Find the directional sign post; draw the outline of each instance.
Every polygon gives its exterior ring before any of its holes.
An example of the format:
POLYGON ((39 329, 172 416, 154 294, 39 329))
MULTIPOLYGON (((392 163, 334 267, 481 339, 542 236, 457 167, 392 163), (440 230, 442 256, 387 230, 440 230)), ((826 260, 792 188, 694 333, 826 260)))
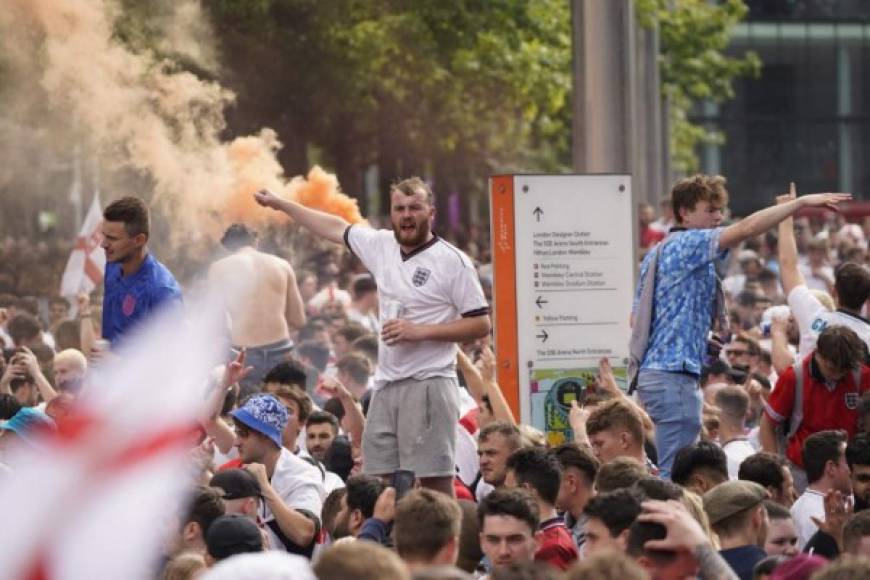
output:
POLYGON ((630 176, 623 175, 512 175, 492 177, 490 185, 493 247, 496 351, 498 362, 498 381, 512 407, 524 422, 546 431, 550 442, 556 444, 571 436, 567 419, 571 400, 583 398, 602 357, 608 357, 620 383, 624 382, 628 354, 629 320, 634 280, 635 262, 630 176))

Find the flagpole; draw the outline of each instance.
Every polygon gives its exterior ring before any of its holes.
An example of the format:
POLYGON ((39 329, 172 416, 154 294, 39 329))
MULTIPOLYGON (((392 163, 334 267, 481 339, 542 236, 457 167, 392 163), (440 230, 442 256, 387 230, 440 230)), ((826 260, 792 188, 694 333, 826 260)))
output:
POLYGON ((101 178, 100 167, 98 158, 95 155, 92 159, 93 187, 94 191, 94 197, 99 199, 101 191, 101 178))
POLYGON ((73 179, 70 190, 70 200, 73 206, 75 223, 75 231, 77 232, 81 229, 83 221, 82 208, 82 181, 80 156, 80 146, 77 144, 74 149, 73 170, 73 179))

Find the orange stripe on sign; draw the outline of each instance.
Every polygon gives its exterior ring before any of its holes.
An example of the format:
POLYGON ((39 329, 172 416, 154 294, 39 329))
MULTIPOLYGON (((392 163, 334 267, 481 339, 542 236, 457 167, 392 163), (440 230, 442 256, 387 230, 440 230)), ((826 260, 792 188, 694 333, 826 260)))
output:
POLYGON ((514 201, 514 176, 492 176, 490 185, 492 251, 494 275, 493 288, 494 303, 495 345, 497 357, 497 381, 515 417, 520 417, 519 394, 519 381, 520 363, 518 359, 518 329, 517 325, 516 270, 514 201))

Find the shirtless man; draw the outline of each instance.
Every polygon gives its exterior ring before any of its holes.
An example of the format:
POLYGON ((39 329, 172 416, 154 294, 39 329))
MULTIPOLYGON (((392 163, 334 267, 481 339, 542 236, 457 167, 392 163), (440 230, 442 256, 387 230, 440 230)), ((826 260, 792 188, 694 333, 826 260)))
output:
POLYGON ((254 368, 241 382, 241 396, 246 396, 257 390, 262 377, 273 367, 284 360, 293 347, 290 337, 291 328, 296 329, 305 324, 305 315, 293 268, 286 260, 256 250, 257 236, 242 224, 233 224, 227 229, 220 243, 232 254, 212 264, 209 273, 210 285, 214 288, 229 288, 236 279, 250 281, 251 289, 245 300, 226 299, 226 306, 230 319, 230 332, 234 350, 238 352, 243 347, 246 351, 246 363, 254 368))

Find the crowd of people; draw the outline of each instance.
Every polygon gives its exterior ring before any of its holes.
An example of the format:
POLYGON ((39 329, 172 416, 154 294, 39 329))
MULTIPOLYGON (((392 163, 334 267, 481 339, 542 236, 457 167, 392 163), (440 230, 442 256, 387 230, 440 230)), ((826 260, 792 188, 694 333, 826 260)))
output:
MULTIPOLYGON (((427 183, 412 177, 391 189, 390 229, 379 230, 296 204, 263 190, 254 196, 264 211, 285 212, 294 228, 335 247, 304 267, 261 246, 257 233, 243 223, 230 226, 221 240, 223 251, 205 276, 212 287, 227 288, 240 278, 254 286, 257 300, 226 303, 226 363, 216 379, 219 390, 190 455, 196 477, 183 511, 173 518, 162 555, 155 555, 154 578, 499 579, 864 578, 870 576, 870 413, 868 228, 846 222, 831 209, 848 199, 847 195, 783 193, 772 206, 740 220, 726 220, 728 197, 723 178, 700 175, 678 181, 657 218, 650 206, 638 208, 642 262, 632 318, 628 391, 619 385, 609 359, 599 361, 596 381, 570 411, 572 440, 551 448, 541 430, 518 421, 498 383, 490 318, 492 271, 482 243, 458 247, 433 232, 434 200, 427 183)), ((22 286, 7 263, 3 265, 0 324, 4 355, 0 368, 0 479, 16 477, 9 447, 28 448, 75 413, 77 399, 88 395, 88 369, 117 354, 135 329, 160 309, 184 317, 184 288, 149 249, 150 225, 147 207, 138 198, 122 198, 106 207, 102 231, 107 263, 103 296, 44 297, 44 288, 22 286)))

